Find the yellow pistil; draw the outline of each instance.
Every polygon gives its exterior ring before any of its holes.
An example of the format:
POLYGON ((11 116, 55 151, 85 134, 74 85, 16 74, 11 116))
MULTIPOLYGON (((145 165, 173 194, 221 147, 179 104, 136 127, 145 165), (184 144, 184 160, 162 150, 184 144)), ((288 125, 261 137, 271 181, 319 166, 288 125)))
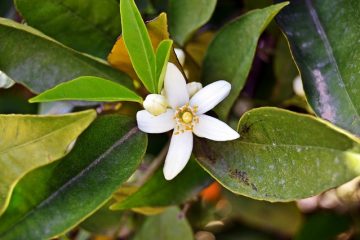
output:
POLYGON ((199 120, 196 114, 197 108, 196 106, 192 107, 189 106, 189 104, 185 104, 184 106, 177 108, 176 112, 174 116, 174 120, 176 121, 176 126, 174 130, 174 135, 180 134, 185 132, 188 131, 193 131, 194 124, 197 124, 199 120))
POLYGON ((186 112, 183 113, 181 117, 182 121, 187 124, 191 122, 192 122, 193 118, 193 116, 191 112, 186 111, 186 112))

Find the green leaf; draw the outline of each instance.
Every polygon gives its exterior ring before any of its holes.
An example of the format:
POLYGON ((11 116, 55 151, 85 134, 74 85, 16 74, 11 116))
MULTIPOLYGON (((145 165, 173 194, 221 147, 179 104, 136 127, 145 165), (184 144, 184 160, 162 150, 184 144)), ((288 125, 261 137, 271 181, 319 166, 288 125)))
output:
POLYGON ((272 99, 274 101, 280 102, 288 99, 294 95, 293 88, 293 82, 295 78, 299 73, 293 60, 285 37, 281 36, 278 40, 274 55, 273 68, 276 79, 276 84, 273 90, 272 99))
POLYGON ((104 0, 100 1, 96 0, 68 0, 64 1, 48 0, 40 0, 36 1, 28 0, 15 0, 16 8, 29 25, 36 28, 60 42, 70 47, 79 51, 84 52, 103 58, 107 56, 121 31, 121 25, 119 11, 119 2, 111 0, 104 0))
POLYGON ((102 77, 114 81, 131 88, 132 84, 131 79, 124 74, 110 67, 107 63, 86 55, 81 54, 71 49, 70 49, 32 28, 7 19, 0 18, 0 69, 16 82, 23 84, 36 93, 44 91, 66 81, 82 76, 93 76, 102 77))
POLYGON ((304 224, 302 228, 294 239, 297 240, 320 239, 335 239, 342 233, 352 228, 351 220, 349 216, 336 214, 337 213, 325 212, 322 212, 309 216, 307 220, 304 224))
POLYGON ((60 84, 57 86, 42 93, 35 97, 30 99, 29 102, 44 102, 59 101, 68 100, 91 101, 109 102, 114 101, 128 101, 142 103, 142 98, 134 92, 123 86, 119 84, 102 78, 89 76, 85 76, 60 84))
POLYGON ((160 169, 136 192, 124 200, 114 204, 111 207, 112 210, 120 210, 143 207, 163 207, 171 205, 177 205, 183 203, 191 198, 209 184, 211 179, 206 172, 202 170, 194 160, 190 160, 186 167, 174 180, 170 181, 165 180, 162 169, 160 169))
POLYGON ((113 211, 109 210, 109 207, 112 201, 111 199, 110 201, 99 209, 93 214, 83 222, 80 225, 81 228, 86 230, 92 233, 95 233, 101 235, 114 236, 119 229, 120 225, 121 227, 123 223, 123 217, 124 213, 119 211, 113 211))
MULTIPOLYGON (((245 197, 235 195, 229 191, 225 191, 225 197, 229 202, 231 206, 231 212, 229 217, 237 219, 245 223, 250 226, 270 231, 277 232, 292 236, 299 231, 302 224, 302 216, 300 211, 297 207, 295 202, 283 203, 272 203, 264 201, 259 201, 245 197)), ((313 237, 308 239, 314 239, 313 237)))
POLYGON ((300 71, 304 86, 305 93, 310 104, 317 115, 339 126, 352 132, 357 135, 360 135, 360 80, 360 66, 359 61, 360 51, 358 44, 360 37, 359 26, 360 22, 360 18, 353 18, 357 15, 360 8, 360 2, 356 0, 344 0, 332 1, 325 5, 322 1, 295 0, 278 16, 277 21, 285 34, 290 44, 293 56, 300 71))
POLYGON ((197 159, 204 168, 225 187, 234 193, 261 200, 274 201, 289 201, 304 198, 318 194, 326 190, 340 185, 352 179, 360 173, 360 145, 358 140, 341 132, 336 128, 325 122, 310 116, 298 114, 274 108, 260 108, 245 113, 239 123, 238 131, 240 135, 239 139, 228 142, 215 142, 197 139, 195 146, 197 159))
POLYGON ((150 239, 165 240, 190 240, 194 239, 191 227, 190 226, 184 215, 182 215, 178 207, 169 207, 166 211, 161 214, 154 216, 148 217, 147 219, 133 240, 146 240, 150 239))
POLYGON ((124 42, 129 54, 133 67, 139 78, 143 83, 147 90, 152 93, 157 93, 156 78, 156 58, 152 44, 145 25, 137 8, 133 0, 129 0, 127 1, 120 1, 120 9, 122 28, 122 35, 124 42))
POLYGON ((157 93, 160 93, 163 87, 163 84, 167 66, 172 48, 172 40, 163 40, 159 45, 156 51, 156 76, 157 84, 156 82, 157 89, 157 93))
POLYGON ((231 91, 228 97, 214 109, 221 119, 226 119, 231 108, 238 96, 244 85, 251 68, 257 45, 258 40, 261 34, 273 18, 287 3, 281 3, 262 9, 251 11, 221 29, 212 42, 209 47, 204 60, 204 65, 202 74, 202 78, 206 84, 208 84, 218 80, 223 79, 231 83, 232 87, 231 91))
POLYGON ((9 203, 11 194, 17 182, 27 173, 34 169, 52 162, 64 156, 68 151, 68 146, 77 138, 80 133, 86 129, 96 116, 95 111, 91 110, 77 113, 59 116, 18 115, 0 115, 0 129, 2 129, 0 144, 0 179, 2 179, 0 185, 0 214, 5 210, 9 203))
POLYGON ((190 37, 192 33, 206 23, 210 18, 215 9, 216 4, 218 0, 199 0, 195 1, 191 0, 170 0, 168 9, 169 17, 169 30, 172 37, 178 45, 184 46, 186 42, 190 37))
POLYGON ((0 218, 0 239, 4 240, 11 239, 47 239, 64 233, 84 220, 108 201, 116 189, 133 174, 141 161, 146 150, 147 140, 147 135, 139 131, 131 119, 116 115, 108 115, 97 119, 78 139, 74 149, 64 158, 60 161, 31 172, 22 179, 16 187, 8 209, 0 218))

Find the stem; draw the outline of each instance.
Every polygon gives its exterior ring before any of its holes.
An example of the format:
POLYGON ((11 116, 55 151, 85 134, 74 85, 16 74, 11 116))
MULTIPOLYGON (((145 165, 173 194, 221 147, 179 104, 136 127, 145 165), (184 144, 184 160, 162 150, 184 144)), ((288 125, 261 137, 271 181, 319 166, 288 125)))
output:
POLYGON ((144 184, 153 174, 159 167, 161 165, 165 158, 168 151, 168 150, 170 143, 168 142, 163 148, 158 155, 153 160, 143 175, 137 182, 138 185, 140 186, 144 184))

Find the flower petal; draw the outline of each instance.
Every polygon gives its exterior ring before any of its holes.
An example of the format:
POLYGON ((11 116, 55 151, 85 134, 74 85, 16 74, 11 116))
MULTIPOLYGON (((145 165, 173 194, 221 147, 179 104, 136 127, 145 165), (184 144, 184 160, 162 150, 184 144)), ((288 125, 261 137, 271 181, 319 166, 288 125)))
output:
POLYGON ((189 97, 186 86, 186 82, 185 79, 180 71, 174 64, 170 63, 168 63, 164 82, 165 93, 169 104, 173 109, 175 109, 184 105, 189 102, 189 97))
POLYGON ((216 141, 227 141, 236 139, 240 137, 240 135, 234 130, 225 123, 215 118, 205 115, 199 115, 199 123, 194 125, 193 131, 195 135, 216 141))
POLYGON ((195 95, 191 98, 190 103, 191 106, 196 106, 198 107, 197 114, 201 114, 205 113, 213 108, 225 98, 227 97, 230 92, 231 88, 231 84, 223 80, 219 80, 206 86, 198 91, 195 95))
POLYGON ((161 133, 169 131, 174 128, 175 124, 174 115, 175 114, 173 110, 169 109, 164 113, 156 116, 155 116, 149 113, 148 111, 144 110, 138 111, 136 116, 138 128, 142 131, 148 133, 161 133))
POLYGON ((184 168, 190 158, 193 146, 193 136, 191 131, 186 131, 186 132, 175 135, 172 136, 164 167, 163 172, 166 180, 170 180, 177 176, 184 168))

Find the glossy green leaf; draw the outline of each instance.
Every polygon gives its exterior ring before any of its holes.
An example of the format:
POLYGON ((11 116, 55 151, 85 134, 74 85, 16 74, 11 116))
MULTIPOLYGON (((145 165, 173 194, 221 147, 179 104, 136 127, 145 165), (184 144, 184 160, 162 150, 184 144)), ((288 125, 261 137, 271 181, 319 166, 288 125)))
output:
POLYGON ((163 87, 163 84, 167 66, 170 57, 170 53, 172 49, 172 40, 163 40, 159 45, 156 51, 156 78, 157 84, 156 82, 157 89, 157 93, 160 93, 163 87))
POLYGON ((151 216, 147 218, 140 230, 135 236, 134 240, 146 240, 150 239, 165 240, 190 240, 194 239, 191 227, 190 226, 184 215, 182 215, 178 207, 169 207, 166 211, 161 214, 155 216, 151 216))
POLYGON ((217 0, 199 0, 195 1, 191 0, 170 0, 168 9, 169 17, 169 30, 171 35, 175 42, 182 46, 184 45, 194 31, 198 29, 208 21, 214 12, 217 0))
POLYGON ((47 0, 39 0, 35 1, 29 0, 15 0, 16 8, 29 25, 36 28, 60 42, 70 47, 79 51, 84 52, 103 58, 107 56, 121 31, 121 25, 119 11, 119 2, 112 0, 104 0, 100 1, 96 0, 67 0, 63 1, 47 0))
POLYGON ((0 70, 7 74, 13 80, 26 86, 31 90, 36 93, 44 91, 66 81, 82 76, 93 76, 102 77, 120 83, 125 86, 132 88, 132 83, 129 77, 122 73, 110 67, 107 63, 79 53, 66 47, 36 30, 28 26, 23 25, 7 19, 0 18, 0 70))
POLYGON ((226 142, 215 142, 197 139, 195 146, 197 159, 204 168, 224 186, 234 193, 257 199, 271 201, 287 201, 304 198, 318 194, 323 191, 340 185, 360 174, 360 145, 358 140, 341 132, 336 128, 325 122, 310 116, 298 114, 274 108, 260 108, 245 113, 239 122, 238 131, 241 137, 237 140, 226 142))
POLYGON ((356 0, 345 0, 331 1, 327 4, 320 0, 293 0, 289 6, 277 17, 277 21, 285 34, 290 44, 293 55, 301 74, 307 99, 317 115, 339 126, 352 132, 357 135, 360 135, 360 83, 360 65, 359 63, 360 49, 358 48, 360 36, 359 28, 360 20, 357 16, 360 9, 360 2, 356 0))
POLYGON ((184 203, 185 201, 190 199, 210 183, 211 179, 206 172, 202 170, 194 160, 190 160, 186 167, 176 178, 171 181, 165 180, 162 169, 160 169, 136 192, 124 200, 114 204, 111 207, 112 210, 119 210, 143 207, 162 207, 184 203))
POLYGON ((0 239, 4 240, 11 239, 25 239, 34 240, 51 238, 67 231, 81 222, 107 202, 118 187, 132 175, 141 161, 146 149, 147 141, 147 136, 139 131, 131 119, 116 115, 100 117, 79 137, 73 150, 64 158, 60 161, 35 170, 26 175, 16 186, 7 211, 0 218, 0 239))
POLYGON ((139 78, 143 83, 147 90, 152 93, 157 93, 156 78, 156 57, 145 24, 142 19, 141 15, 138 10, 133 0, 129 0, 127 1, 120 1, 120 9, 122 28, 122 36, 133 66, 133 67, 139 78))
POLYGON ((262 9, 251 11, 232 22, 221 29, 212 42, 209 47, 204 60, 204 65, 202 75, 203 80, 207 84, 223 79, 231 83, 232 87, 231 91, 228 97, 214 109, 221 119, 226 119, 229 112, 233 104, 237 98, 244 85, 251 68, 257 45, 258 40, 261 34, 273 18, 287 3, 281 3, 262 9))
POLYGON ((0 115, 0 129, 2 129, 0 143, 0 202, 0 214, 5 210, 9 202, 11 194, 17 182, 26 174, 32 170, 39 167, 50 163, 64 156, 68 151, 68 147, 93 120, 97 116, 94 110, 59 116, 16 115, 0 115))
POLYGON ((89 76, 85 76, 60 84, 53 88, 48 90, 29 100, 31 102, 44 102, 59 101, 68 100, 91 101, 108 102, 117 101, 121 101, 142 102, 142 98, 134 92, 123 86, 119 84, 102 78, 89 76))

